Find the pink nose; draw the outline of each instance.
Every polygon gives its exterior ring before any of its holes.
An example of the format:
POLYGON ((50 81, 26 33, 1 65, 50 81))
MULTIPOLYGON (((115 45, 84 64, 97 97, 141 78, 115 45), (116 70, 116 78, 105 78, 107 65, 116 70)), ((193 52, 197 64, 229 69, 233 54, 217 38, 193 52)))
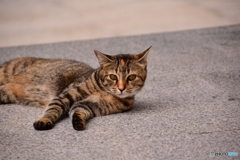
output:
POLYGON ((125 82, 123 80, 119 80, 118 84, 118 88, 122 93, 125 89, 125 82))
POLYGON ((124 85, 119 85, 118 88, 121 92, 123 92, 125 88, 124 85))
POLYGON ((125 88, 123 87, 118 87, 118 89, 122 92, 123 92, 125 88))

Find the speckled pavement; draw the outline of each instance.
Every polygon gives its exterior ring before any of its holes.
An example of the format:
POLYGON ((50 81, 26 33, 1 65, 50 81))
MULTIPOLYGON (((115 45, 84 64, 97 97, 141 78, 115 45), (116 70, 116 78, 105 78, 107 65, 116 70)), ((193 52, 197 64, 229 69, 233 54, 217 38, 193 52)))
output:
POLYGON ((101 39, 55 43, 40 45, 33 45, 16 47, 0 48, 0 63, 18 57, 31 56, 49 58, 60 58, 73 59, 85 62, 94 67, 98 67, 98 62, 92 50, 96 49, 108 54, 129 53, 138 53, 149 47, 153 46, 149 56, 148 76, 145 87, 136 97, 136 101, 133 109, 127 112, 94 118, 88 122, 86 130, 82 131, 77 131, 73 129, 69 118, 64 119, 51 130, 47 131, 38 131, 34 130, 32 123, 42 116, 43 109, 39 108, 19 106, 13 104, 0 106, 0 159, 34 159, 38 160, 81 159, 85 160, 98 159, 120 159, 143 160, 150 159, 179 160, 194 159, 198 160, 213 159, 239 159, 239 156, 226 157, 225 152, 240 152, 240 79, 240 25, 232 26, 164 33, 101 39), (214 154, 223 153, 225 155, 212 157, 210 153, 214 154))

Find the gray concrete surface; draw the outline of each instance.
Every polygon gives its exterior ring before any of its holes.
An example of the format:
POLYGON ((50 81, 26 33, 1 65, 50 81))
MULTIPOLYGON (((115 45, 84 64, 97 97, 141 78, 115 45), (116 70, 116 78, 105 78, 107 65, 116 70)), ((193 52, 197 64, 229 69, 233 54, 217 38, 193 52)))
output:
POLYGON ((131 111, 123 113, 94 118, 89 122, 85 131, 76 131, 72 128, 70 119, 66 118, 56 125, 51 131, 35 131, 31 124, 42 115, 43 110, 39 108, 19 106, 13 104, 0 106, 0 159, 34 159, 38 160, 83 159, 89 160, 94 159, 129 159, 133 160, 160 159, 180 160, 193 159, 199 160, 212 159, 239 159, 239 157, 232 157, 220 156, 210 157, 210 152, 220 153, 225 152, 240 152, 240 55, 240 25, 225 27, 220 27, 207 29, 144 35, 138 36, 123 37, 50 44, 4 48, 0 48, 0 64, 15 57, 33 56, 51 58, 62 58, 73 59, 85 62, 94 67, 99 66, 92 50, 96 49, 109 54, 128 53, 138 53, 152 45, 153 47, 150 53, 147 82, 143 90, 137 95, 134 107, 131 111))
POLYGON ((240 24, 240 0, 151 0, 101 0, 97 1, 89 0, 44 0, 0 0, 0 47, 22 45, 68 41, 84 39, 90 39, 131 35, 145 34, 199 28, 212 27, 236 24, 240 24))

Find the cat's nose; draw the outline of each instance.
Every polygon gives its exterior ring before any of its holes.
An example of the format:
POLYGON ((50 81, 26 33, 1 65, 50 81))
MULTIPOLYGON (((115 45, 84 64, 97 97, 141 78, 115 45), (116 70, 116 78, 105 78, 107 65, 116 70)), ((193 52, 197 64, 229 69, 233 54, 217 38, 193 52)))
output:
POLYGON ((126 89, 125 88, 123 85, 119 85, 121 86, 118 86, 119 91, 122 92, 126 89))
POLYGON ((120 92, 122 92, 126 89, 124 88, 122 89, 118 88, 120 92))
POLYGON ((124 81, 119 80, 118 87, 119 91, 122 92, 125 90, 125 85, 124 81))

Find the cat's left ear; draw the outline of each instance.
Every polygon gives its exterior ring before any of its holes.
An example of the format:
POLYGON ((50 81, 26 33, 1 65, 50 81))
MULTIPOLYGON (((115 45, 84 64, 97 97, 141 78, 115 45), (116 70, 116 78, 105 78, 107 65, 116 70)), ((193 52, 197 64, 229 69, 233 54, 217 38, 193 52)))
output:
POLYGON ((151 45, 148 49, 141 53, 136 55, 136 58, 138 62, 144 65, 147 65, 147 61, 148 53, 149 53, 151 48, 153 47, 151 45))
POLYGON ((95 50, 94 49, 95 54, 98 59, 99 63, 101 67, 105 67, 103 66, 105 65, 112 62, 111 56, 109 55, 107 55, 99 51, 95 50))

